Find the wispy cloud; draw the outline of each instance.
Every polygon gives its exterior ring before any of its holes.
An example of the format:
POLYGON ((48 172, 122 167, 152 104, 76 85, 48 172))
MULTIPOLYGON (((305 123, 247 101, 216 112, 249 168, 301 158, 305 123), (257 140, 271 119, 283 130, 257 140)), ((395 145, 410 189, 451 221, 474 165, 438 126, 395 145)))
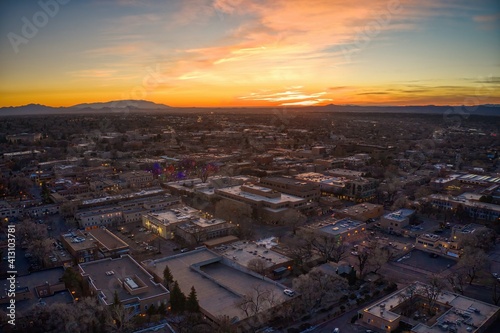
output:
POLYGON ((327 98, 320 98, 328 93, 324 92, 320 92, 308 93, 299 88, 297 89, 274 92, 262 91, 264 92, 254 92, 246 96, 241 96, 238 98, 244 100, 261 101, 279 103, 282 105, 312 105, 332 100, 327 98))

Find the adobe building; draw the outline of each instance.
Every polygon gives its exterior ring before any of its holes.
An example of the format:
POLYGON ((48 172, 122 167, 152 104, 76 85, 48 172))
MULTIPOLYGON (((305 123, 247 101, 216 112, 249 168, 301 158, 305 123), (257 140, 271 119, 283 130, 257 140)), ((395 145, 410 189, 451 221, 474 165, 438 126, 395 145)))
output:
POLYGON ((445 290, 439 292, 435 300, 429 300, 426 291, 431 286, 416 282, 366 307, 358 312, 358 316, 365 325, 384 332, 392 332, 398 329, 402 322, 411 326, 411 333, 440 333, 444 332, 467 333, 482 333, 499 317, 500 307, 445 290), (431 318, 425 315, 427 307, 432 301, 436 314, 431 318), (409 314, 411 318, 402 314, 409 314))

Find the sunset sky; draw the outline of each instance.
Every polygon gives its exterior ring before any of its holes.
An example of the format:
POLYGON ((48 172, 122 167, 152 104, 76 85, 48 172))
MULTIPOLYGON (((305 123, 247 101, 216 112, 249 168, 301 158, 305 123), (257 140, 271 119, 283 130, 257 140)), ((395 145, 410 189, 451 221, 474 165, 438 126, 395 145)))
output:
POLYGON ((0 106, 14 106, 37 103, 53 106, 68 106, 80 103, 101 102, 122 99, 143 99, 174 106, 256 106, 341 104, 386 105, 500 104, 500 2, 496 0, 363 0, 356 1, 334 0, 169 0, 165 1, 129 0, 47 0, 35 1, 1 0, 0 5, 0 106))

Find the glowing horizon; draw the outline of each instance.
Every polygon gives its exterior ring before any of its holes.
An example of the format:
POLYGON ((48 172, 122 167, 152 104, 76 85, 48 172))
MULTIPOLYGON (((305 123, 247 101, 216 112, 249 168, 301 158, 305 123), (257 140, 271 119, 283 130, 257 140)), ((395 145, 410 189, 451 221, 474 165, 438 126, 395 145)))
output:
POLYGON ((18 106, 33 103, 54 106, 62 106, 127 99, 140 99, 177 107, 316 106, 330 104, 347 105, 455 105, 500 104, 500 5, 494 0, 479 0, 475 2, 443 0, 364 0, 349 4, 339 0, 256 0, 182 0, 162 1, 122 0, 43 0, 31 3, 8 0, 0 4, 2 38, 0 43, 0 106, 18 106))

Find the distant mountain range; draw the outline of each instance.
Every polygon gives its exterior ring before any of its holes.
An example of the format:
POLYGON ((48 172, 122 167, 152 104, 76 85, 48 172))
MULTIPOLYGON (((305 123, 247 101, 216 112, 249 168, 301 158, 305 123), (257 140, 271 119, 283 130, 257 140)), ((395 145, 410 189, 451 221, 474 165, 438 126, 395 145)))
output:
MULTIPOLYGON (((15 107, 6 107, 0 108, 0 116, 27 115, 62 114, 78 114, 82 113, 89 114, 130 112, 139 113, 155 112, 164 113, 201 113, 205 112, 226 113, 263 113, 282 108, 283 107, 231 107, 205 108, 201 107, 183 108, 171 107, 166 105, 144 100, 119 100, 115 101, 92 103, 85 103, 67 107, 53 107, 37 104, 32 104, 15 107)), ((325 106, 291 107, 286 109, 296 112, 330 112, 353 113, 391 113, 414 114, 459 115, 457 116, 474 115, 500 116, 500 105, 489 104, 471 107, 459 106, 437 106, 433 105, 421 106, 369 106, 347 105, 338 105, 330 104, 325 106)))
POLYGON ((109 109, 125 109, 150 110, 159 110, 171 108, 168 106, 163 104, 159 104, 152 102, 144 100, 119 100, 117 101, 104 102, 92 103, 84 103, 75 105, 69 108, 84 109, 90 109, 99 110, 108 108, 109 109))
POLYGON ((331 104, 317 108, 323 111, 336 112, 345 112, 364 113, 368 112, 379 113, 398 113, 421 114, 440 114, 453 116, 454 115, 462 116, 471 115, 477 115, 500 116, 500 105, 488 104, 489 105, 466 106, 438 106, 434 105, 418 106, 368 106, 346 105, 338 105, 331 104))

